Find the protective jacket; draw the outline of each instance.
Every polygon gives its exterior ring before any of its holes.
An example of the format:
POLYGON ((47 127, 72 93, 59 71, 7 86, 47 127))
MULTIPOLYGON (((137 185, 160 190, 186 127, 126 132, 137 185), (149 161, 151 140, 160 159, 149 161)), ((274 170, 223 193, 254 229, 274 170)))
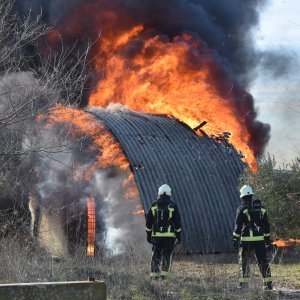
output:
POLYGON ((270 226, 266 209, 261 204, 260 200, 252 200, 252 194, 250 198, 246 196, 242 198, 242 202, 237 211, 235 223, 235 227, 232 238, 235 243, 239 243, 239 253, 240 275, 239 281, 241 285, 247 284, 249 279, 250 267, 250 256, 254 250, 260 271, 262 275, 264 284, 268 289, 272 289, 272 280, 270 267, 267 260, 265 242, 270 239, 270 226))
POLYGON ((240 206, 238 207, 236 216, 234 232, 233 233, 233 238, 238 239, 241 241, 246 241, 250 242, 261 241, 265 240, 266 237, 270 237, 270 227, 268 219, 267 211, 261 204, 260 200, 252 200, 252 203, 243 200, 240 206))
POLYGON ((153 253, 151 263, 151 277, 158 278, 160 275, 162 279, 170 274, 172 267, 172 259, 175 246, 175 236, 179 243, 181 239, 181 223, 179 211, 175 203, 170 200, 170 195, 164 192, 163 194, 159 194, 159 198, 154 202, 152 203, 146 216, 146 222, 147 242, 151 241, 153 253))
POLYGON ((146 228, 147 234, 151 234, 152 237, 174 237, 181 234, 181 221, 179 211, 177 205, 171 201, 169 196, 164 194, 159 197, 156 201, 152 203, 146 216, 146 228))

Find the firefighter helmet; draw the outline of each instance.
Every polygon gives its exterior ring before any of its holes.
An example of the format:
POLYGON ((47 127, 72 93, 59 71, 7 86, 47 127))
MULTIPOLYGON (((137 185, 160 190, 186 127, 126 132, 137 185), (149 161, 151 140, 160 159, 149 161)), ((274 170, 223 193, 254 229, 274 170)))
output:
POLYGON ((169 185, 165 184, 163 184, 163 185, 159 187, 158 191, 158 195, 161 195, 165 193, 167 195, 171 196, 171 189, 169 185))
POLYGON ((253 191, 251 187, 252 186, 246 185, 244 185, 240 190, 240 198, 242 198, 247 195, 254 195, 253 191))

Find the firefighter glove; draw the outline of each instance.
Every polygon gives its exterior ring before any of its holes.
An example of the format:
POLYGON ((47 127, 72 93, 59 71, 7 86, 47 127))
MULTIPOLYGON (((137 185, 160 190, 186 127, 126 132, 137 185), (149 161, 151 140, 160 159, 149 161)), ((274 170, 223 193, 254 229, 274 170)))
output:
POLYGON ((181 233, 176 233, 176 244, 180 244, 181 242, 181 233))
POLYGON ((232 244, 235 251, 237 251, 239 248, 239 241, 236 237, 232 237, 231 241, 232 239, 232 244))
POLYGON ((151 244, 152 244, 152 241, 151 232, 147 232, 147 242, 151 244))
POLYGON ((263 239, 265 240, 265 245, 267 249, 272 247, 272 241, 269 236, 267 236, 263 239))

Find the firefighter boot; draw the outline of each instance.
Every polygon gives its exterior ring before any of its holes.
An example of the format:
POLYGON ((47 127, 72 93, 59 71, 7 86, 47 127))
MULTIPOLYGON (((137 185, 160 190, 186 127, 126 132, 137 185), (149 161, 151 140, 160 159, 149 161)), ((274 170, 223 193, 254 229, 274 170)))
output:
POLYGON ((242 282, 244 283, 240 282, 239 287, 239 289, 247 289, 248 287, 248 282, 242 282))
POLYGON ((153 280, 159 281, 160 279, 160 274, 159 273, 155 274, 156 273, 151 273, 150 277, 152 281, 153 280))
POLYGON ((264 285, 263 289, 266 290, 272 290, 273 289, 272 282, 266 282, 264 285))

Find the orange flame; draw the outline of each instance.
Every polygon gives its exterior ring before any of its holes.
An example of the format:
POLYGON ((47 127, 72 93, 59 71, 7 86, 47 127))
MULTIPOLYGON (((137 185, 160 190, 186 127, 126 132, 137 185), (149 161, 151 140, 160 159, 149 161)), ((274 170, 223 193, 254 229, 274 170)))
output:
POLYGON ((134 177, 133 173, 131 172, 130 172, 128 177, 123 181, 122 186, 125 191, 125 198, 126 200, 131 199, 137 198, 139 195, 138 190, 135 184, 134 177))
POLYGON ((193 39, 186 34, 171 41, 166 41, 157 36, 149 38, 145 41, 139 53, 127 59, 121 50, 124 45, 129 42, 142 32, 143 26, 137 26, 114 38, 103 38, 98 47, 106 53, 112 53, 103 60, 97 60, 95 70, 105 70, 105 75, 89 98, 89 105, 105 107, 112 102, 118 102, 134 110, 149 113, 158 113, 173 116, 188 124, 192 129, 205 119, 209 123, 204 127, 207 134, 216 135, 225 131, 231 131, 231 143, 246 156, 249 164, 256 170, 256 162, 253 151, 249 147, 250 135, 246 128, 246 124, 241 119, 232 103, 231 87, 221 95, 216 90, 212 82, 213 74, 218 67, 209 55, 209 48, 205 50, 208 58, 202 60, 202 66, 193 67, 187 60, 192 55, 201 55, 195 50, 199 45, 199 41, 193 39), (115 41, 112 45, 111 39, 115 41))
POLYGON ((93 141, 91 148, 100 151, 100 152, 92 166, 88 169, 81 169, 77 168, 75 171, 74 178, 87 180, 91 178, 95 171, 99 168, 103 168, 103 169, 114 166, 124 170, 129 168, 129 163, 121 148, 112 135, 100 121, 96 120, 87 112, 69 107, 64 107, 58 104, 51 112, 48 117, 48 122, 61 123, 70 127, 70 131, 75 137, 88 136, 92 137, 93 141))
POLYGON ((281 240, 277 240, 273 242, 273 245, 276 245, 278 247, 291 247, 296 245, 300 245, 300 239, 290 239, 286 240, 280 239, 281 240))
POLYGON ((87 256, 94 256, 95 254, 95 250, 96 230, 96 217, 95 204, 95 200, 93 196, 87 198, 87 228, 88 226, 87 233, 87 256))

